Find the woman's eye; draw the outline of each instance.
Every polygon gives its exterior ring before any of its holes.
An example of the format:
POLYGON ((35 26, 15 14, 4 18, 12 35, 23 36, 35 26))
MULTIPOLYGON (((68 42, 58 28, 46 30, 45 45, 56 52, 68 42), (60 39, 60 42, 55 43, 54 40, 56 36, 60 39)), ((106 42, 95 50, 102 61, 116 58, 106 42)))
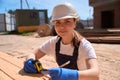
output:
POLYGON ((71 21, 67 21, 64 23, 69 24, 71 23, 71 21))
POLYGON ((55 22, 54 25, 58 26, 62 23, 59 22, 55 22))
POLYGON ((57 25, 61 24, 59 23, 61 22, 56 22, 57 25))

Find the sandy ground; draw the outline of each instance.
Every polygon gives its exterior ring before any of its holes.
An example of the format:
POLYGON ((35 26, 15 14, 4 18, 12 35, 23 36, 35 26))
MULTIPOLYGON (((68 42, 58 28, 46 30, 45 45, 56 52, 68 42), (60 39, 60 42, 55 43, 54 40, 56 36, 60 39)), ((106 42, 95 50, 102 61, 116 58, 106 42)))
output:
MULTIPOLYGON (((93 47, 95 48, 98 59, 98 61, 100 69, 100 80, 120 80, 120 44, 108 44, 96 43, 92 43, 93 47)), ((1 51, 13 56, 16 56, 21 59, 24 59, 24 56, 22 55, 26 55, 30 53, 34 52, 35 49, 41 44, 53 36, 44 37, 36 38, 34 37, 36 36, 29 36, 13 35, 0 35, 0 51, 1 51)), ((57 67, 57 65, 52 57, 48 56, 43 57, 40 61, 41 61, 43 66, 48 68, 51 67, 57 67)))

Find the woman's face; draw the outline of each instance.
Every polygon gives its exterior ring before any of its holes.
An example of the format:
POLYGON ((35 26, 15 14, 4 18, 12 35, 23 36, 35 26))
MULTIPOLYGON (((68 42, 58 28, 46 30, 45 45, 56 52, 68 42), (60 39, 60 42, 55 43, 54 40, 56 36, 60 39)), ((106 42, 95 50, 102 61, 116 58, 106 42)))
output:
POLYGON ((70 36, 73 35, 73 32, 76 25, 76 22, 74 18, 64 18, 66 19, 62 19, 53 21, 54 26, 57 34, 62 37, 66 36, 70 36))

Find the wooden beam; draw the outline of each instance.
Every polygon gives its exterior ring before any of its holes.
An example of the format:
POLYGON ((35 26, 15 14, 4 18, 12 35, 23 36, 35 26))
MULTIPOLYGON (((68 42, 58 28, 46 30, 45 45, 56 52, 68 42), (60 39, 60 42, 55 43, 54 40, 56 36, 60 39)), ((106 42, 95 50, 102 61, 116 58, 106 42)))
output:
POLYGON ((13 80, 49 80, 49 79, 41 74, 34 74, 26 73, 22 70, 24 61, 17 58, 9 55, 5 53, 1 52, 0 53, 0 70, 3 78, 6 78, 6 76, 13 80), (3 74, 4 72, 4 76, 3 74))

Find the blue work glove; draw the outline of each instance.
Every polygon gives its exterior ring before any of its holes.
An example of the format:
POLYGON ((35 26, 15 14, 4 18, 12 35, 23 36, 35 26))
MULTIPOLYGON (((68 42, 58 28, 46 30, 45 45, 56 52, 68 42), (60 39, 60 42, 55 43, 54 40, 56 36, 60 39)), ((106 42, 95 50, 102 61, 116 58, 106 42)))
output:
POLYGON ((70 69, 62 68, 49 68, 48 70, 52 80, 78 80, 78 72, 79 71, 70 69))
POLYGON ((36 60, 31 59, 27 59, 29 60, 25 61, 24 66, 23 68, 25 72, 32 73, 37 73, 37 71, 34 65, 34 61, 36 60))

